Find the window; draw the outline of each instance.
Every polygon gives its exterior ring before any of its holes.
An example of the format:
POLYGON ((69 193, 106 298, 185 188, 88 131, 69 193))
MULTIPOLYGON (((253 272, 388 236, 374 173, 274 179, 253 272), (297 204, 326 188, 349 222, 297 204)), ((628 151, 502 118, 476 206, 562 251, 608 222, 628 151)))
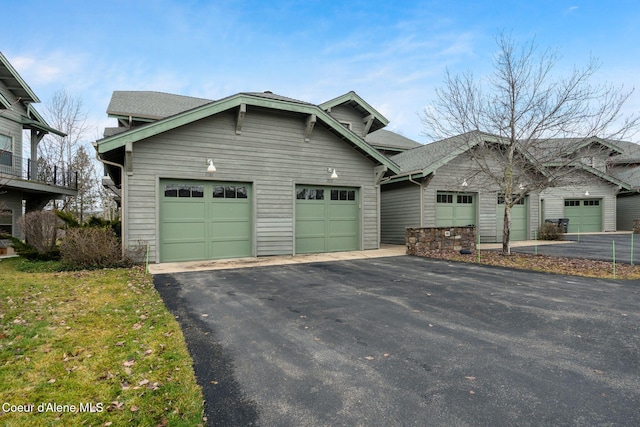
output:
POLYGON ((12 229, 13 231, 13 212, 10 210, 4 210, 0 212, 0 233, 5 233, 11 235, 13 234, 12 229))
POLYGON ((452 204, 453 202, 453 195, 451 194, 437 194, 437 203, 452 204))
POLYGON ((174 197, 187 198, 189 197, 200 198, 204 197, 204 187, 197 185, 192 186, 186 185, 166 184, 164 192, 165 197, 174 197))
POLYGON ((304 188, 298 188, 296 195, 297 200, 324 200, 324 189, 304 188))
POLYGON ((576 207, 580 206, 580 200, 565 200, 564 202, 564 206, 567 207, 576 207))
POLYGON ((334 201, 354 201, 355 199, 355 190, 331 190, 331 200, 334 201))
POLYGON ((213 192, 213 198, 220 198, 231 199, 242 198, 247 199, 247 186, 221 186, 219 185, 214 187, 213 192))
POLYGON ((584 200, 584 206, 599 206, 600 204, 600 200, 584 200))
POLYGON ((471 195, 458 195, 457 198, 457 203, 460 204, 472 204, 473 202, 473 196, 471 195))
POLYGON ((6 135, 0 134, 0 165, 9 166, 13 166, 12 156, 13 146, 13 142, 12 138, 6 135))
MULTIPOLYGON (((498 195, 497 204, 501 205, 506 203, 505 202, 504 195, 500 194, 498 195)), ((525 198, 523 197, 514 204, 517 205, 524 205, 525 203, 525 198)))

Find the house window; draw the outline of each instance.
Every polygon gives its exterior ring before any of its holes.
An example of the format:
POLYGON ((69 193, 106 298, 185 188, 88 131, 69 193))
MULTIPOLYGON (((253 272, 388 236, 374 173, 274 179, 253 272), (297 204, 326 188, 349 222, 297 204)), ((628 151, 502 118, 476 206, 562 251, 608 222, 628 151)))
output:
POLYGON ((454 203, 453 202, 453 195, 451 194, 437 194, 437 203, 450 204, 454 203))
POLYGON ((10 210, 4 210, 0 212, 0 233, 5 233, 11 235, 13 234, 13 212, 10 210))
POLYGON ((565 200, 564 202, 564 206, 567 207, 576 207, 580 206, 580 200, 565 200))
POLYGON ((458 195, 457 198, 457 203, 460 204, 472 204, 473 202, 473 196, 471 195, 458 195))
POLYGON ((584 206, 599 206, 600 204, 600 200, 584 200, 584 206))
POLYGON ((8 166, 12 166, 13 163, 12 158, 13 146, 13 142, 12 138, 6 135, 0 134, 0 165, 8 166))

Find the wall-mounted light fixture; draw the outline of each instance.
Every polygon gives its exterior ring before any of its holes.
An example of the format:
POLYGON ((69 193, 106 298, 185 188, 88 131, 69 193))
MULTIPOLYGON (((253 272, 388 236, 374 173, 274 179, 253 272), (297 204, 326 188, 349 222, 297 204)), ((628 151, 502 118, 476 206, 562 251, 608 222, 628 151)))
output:
POLYGON ((589 196, 590 195, 588 190, 586 191, 585 191, 584 195, 587 196, 589 196))
POLYGON ((467 181, 465 180, 467 179, 463 179, 463 181, 461 185, 463 187, 467 187, 468 185, 467 181))
POLYGON ((522 183, 520 183, 518 188, 520 189, 518 190, 524 190, 525 188, 522 183))
POLYGON ((211 159, 207 159, 208 164, 207 171, 209 173, 211 173, 216 172, 216 168, 213 163, 213 160, 211 159))
MULTIPOLYGON (((338 175, 335 168, 333 168, 332 171, 330 178, 333 179, 337 179, 338 177, 338 175)), ((330 167, 329 169, 331 169, 330 167)))

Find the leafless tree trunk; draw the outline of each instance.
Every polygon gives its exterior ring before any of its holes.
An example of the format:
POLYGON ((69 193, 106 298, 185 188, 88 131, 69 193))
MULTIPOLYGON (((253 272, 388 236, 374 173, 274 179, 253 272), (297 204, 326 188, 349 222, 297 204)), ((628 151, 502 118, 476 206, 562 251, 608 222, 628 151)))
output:
MULTIPOLYGON (((38 147, 40 162, 43 170, 52 169, 52 165, 59 165, 66 173, 70 172, 78 149, 81 145, 88 129, 86 122, 87 115, 84 109, 81 98, 75 97, 65 90, 61 89, 54 93, 51 99, 45 106, 44 116, 52 127, 65 133, 64 137, 48 133, 38 147)), ((71 200, 67 198, 60 207, 54 200, 54 208, 61 208, 66 211, 71 200)))
POLYGON ((468 152, 477 168, 476 176, 483 178, 504 196, 503 254, 510 254, 511 208, 529 193, 562 184, 572 170, 582 160, 576 150, 594 137, 607 141, 628 138, 636 131, 640 119, 636 114, 624 115, 622 108, 632 92, 607 84, 591 83, 601 65, 592 57, 584 68, 576 68, 567 76, 555 78, 552 73, 560 57, 550 50, 539 51, 534 42, 518 44, 501 32, 496 38, 498 50, 493 60, 493 72, 485 78, 476 79, 470 71, 460 75, 452 75, 447 70, 443 87, 436 91, 435 101, 425 109, 422 118, 425 134, 435 140, 454 137, 469 148, 468 152))

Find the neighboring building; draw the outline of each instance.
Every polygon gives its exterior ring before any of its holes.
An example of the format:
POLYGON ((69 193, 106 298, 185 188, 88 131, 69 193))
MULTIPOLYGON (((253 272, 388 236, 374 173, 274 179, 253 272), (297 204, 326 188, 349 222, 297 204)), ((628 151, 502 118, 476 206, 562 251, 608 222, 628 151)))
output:
POLYGON ((270 93, 241 93, 215 101, 154 92, 129 92, 115 91, 108 109, 109 116, 118 119, 118 128, 105 129, 105 137, 95 143, 110 179, 109 184, 121 197, 124 244, 129 247, 149 245, 149 260, 157 262, 196 260, 354 250, 377 249, 380 242, 380 182, 384 176, 398 173, 400 168, 365 141, 366 136, 385 126, 388 120, 352 91, 319 106, 270 93))
MULTIPOLYGON (((498 242, 502 240, 504 207, 504 199, 495 183, 479 171, 475 161, 467 152, 479 144, 499 144, 499 138, 479 131, 423 145, 389 157, 403 170, 398 174, 383 181, 381 203, 382 243, 404 244, 406 227, 442 227, 473 225, 477 226, 481 242, 498 242)), ((533 239, 540 223, 547 219, 569 218, 569 232, 616 231, 616 196, 619 191, 631 189, 630 185, 606 173, 605 167, 607 159, 621 152, 616 146, 596 138, 584 140, 556 140, 551 142, 557 147, 565 146, 565 155, 579 160, 571 170, 569 177, 562 186, 547 188, 540 192, 528 191, 526 187, 528 179, 526 171, 513 171, 522 180, 522 191, 527 194, 512 210, 511 241, 533 239), (589 164, 584 163, 584 159, 590 159, 589 164)), ((495 172, 499 174, 499 162, 488 159, 488 164, 494 164, 495 172)), ((552 169, 555 164, 551 163, 546 166, 552 169)))
POLYGON ((54 166, 52 170, 46 173, 38 170, 37 157, 37 145, 48 132, 65 137, 65 134, 49 126, 33 107, 32 104, 41 102, 5 57, 0 52, 0 203, 2 207, 0 214, 0 231, 23 239, 22 230, 18 227, 17 222, 24 210, 29 211, 42 209, 50 200, 76 195, 77 183, 75 173, 71 173, 63 167, 54 166), (25 130, 30 131, 29 151, 30 158, 23 158, 23 134, 25 130))
POLYGON ((623 153, 610 159, 608 163, 608 173, 621 181, 627 182, 631 185, 631 190, 624 190, 619 193, 617 200, 617 225, 618 229, 628 231, 633 229, 633 224, 634 220, 640 220, 640 145, 626 141, 615 141, 616 144, 621 147, 623 153))

